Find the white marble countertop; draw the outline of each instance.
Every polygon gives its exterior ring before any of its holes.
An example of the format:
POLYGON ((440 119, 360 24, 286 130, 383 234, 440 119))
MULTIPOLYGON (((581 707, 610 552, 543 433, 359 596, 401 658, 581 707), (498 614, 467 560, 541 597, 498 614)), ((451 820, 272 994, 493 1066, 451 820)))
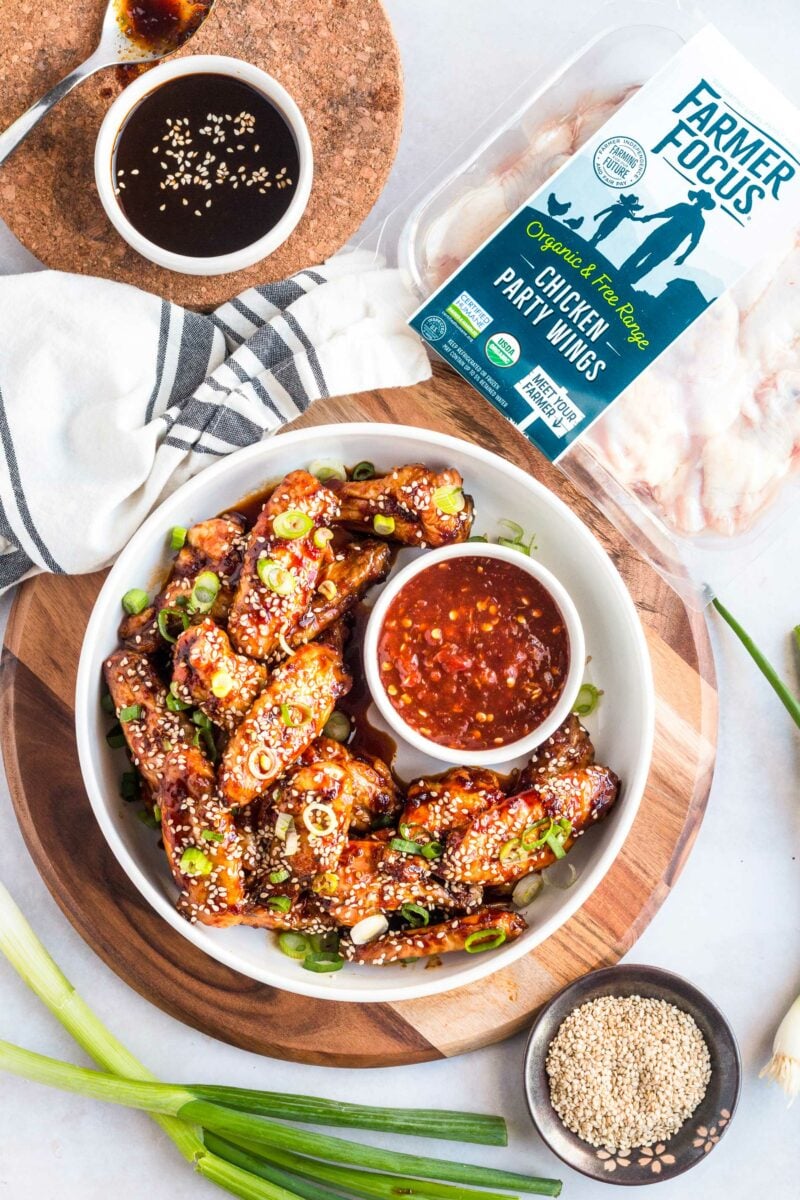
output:
MULTIPOLYGON (((713 625, 722 710, 717 772, 706 818, 680 882, 629 957, 683 973, 714 997, 731 1019, 740 1041, 745 1073, 741 1107, 726 1139, 690 1176, 663 1185, 661 1195, 733 1200, 761 1193, 775 1200, 795 1198, 799 1108, 787 1112, 781 1093, 757 1079, 777 1022, 800 987, 800 806, 798 802, 798 734, 767 685, 725 630, 713 625)), ((119 981, 78 938, 43 886, 19 836, 4 782, 0 782, 0 873, 69 977, 135 1052, 169 1080, 196 1079, 315 1093, 366 1102, 474 1107, 507 1115, 512 1145, 501 1157, 507 1167, 562 1177, 570 1200, 596 1200, 609 1192, 567 1170, 536 1140, 519 1089, 523 1037, 458 1059, 421 1066, 360 1073, 300 1066, 263 1059, 205 1037, 165 1016, 119 981)), ((502 100, 510 82, 550 63, 550 47, 599 6, 585 0, 546 5, 540 0, 493 0, 489 5, 470 0, 389 0, 406 69, 407 105, 404 143, 380 209, 387 211, 463 137, 467 100, 487 111, 502 100)), ((0 1196, 18 1200, 141 1200, 199 1200, 221 1194, 191 1173, 147 1118, 4 1077, 0 1091, 0 1196)), ((769 552, 724 597, 786 677, 797 678, 787 632, 800 621, 800 530, 789 521, 769 552)), ((798 103, 800 22, 794 0, 705 0, 705 12, 798 103)), ((43 1052, 83 1062, 72 1041, 0 960, 0 1036, 43 1052)), ((0 272, 29 269, 35 264, 0 227, 0 272)), ((499 1164, 501 1153, 466 1148, 464 1157, 499 1164)))

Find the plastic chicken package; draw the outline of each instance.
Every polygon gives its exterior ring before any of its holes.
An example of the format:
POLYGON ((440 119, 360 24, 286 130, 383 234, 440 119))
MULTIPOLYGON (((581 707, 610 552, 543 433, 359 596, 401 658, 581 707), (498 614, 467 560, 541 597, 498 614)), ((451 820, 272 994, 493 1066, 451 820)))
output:
POLYGON ((700 608, 752 561, 797 497, 800 455, 800 112, 694 10, 658 0, 643 0, 633 8, 613 3, 599 9, 597 25, 544 83, 528 85, 446 170, 385 224, 380 239, 410 276, 421 305, 410 321, 428 343, 589 496, 689 602, 700 608))

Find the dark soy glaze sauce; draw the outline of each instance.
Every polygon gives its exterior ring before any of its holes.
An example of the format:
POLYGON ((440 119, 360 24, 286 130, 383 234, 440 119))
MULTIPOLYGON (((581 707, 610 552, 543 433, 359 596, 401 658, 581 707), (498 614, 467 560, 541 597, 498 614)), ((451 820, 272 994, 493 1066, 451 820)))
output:
POLYGON ((269 233, 286 213, 296 189, 300 159, 293 133, 281 111, 251 85, 218 73, 199 73, 173 79, 144 97, 129 115, 118 136, 112 167, 113 185, 122 210, 139 233, 165 250, 191 257, 213 257, 239 251, 269 233))
POLYGON ((118 0, 117 7, 119 25, 125 35, 143 48, 165 52, 178 49, 198 28, 210 11, 214 0, 118 0))

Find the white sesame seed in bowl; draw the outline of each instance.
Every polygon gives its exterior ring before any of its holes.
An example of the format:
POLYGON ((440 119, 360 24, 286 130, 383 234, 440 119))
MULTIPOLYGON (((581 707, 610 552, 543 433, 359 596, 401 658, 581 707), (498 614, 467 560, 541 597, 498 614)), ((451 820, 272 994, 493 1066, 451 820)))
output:
MULTIPOLYGON (((397 1001, 434 995, 483 979, 524 955, 558 930, 592 894, 615 860, 635 818, 650 767, 654 717, 653 681, 647 646, 633 602, 603 547, 567 506, 523 471, 479 446, 426 430, 394 425, 342 424, 294 431, 246 449, 207 469, 168 498, 146 521, 120 555, 98 597, 86 631, 76 688, 76 729, 82 772, 92 807, 112 851, 141 894, 174 929, 206 953, 252 979, 290 992, 351 1002, 397 1001), (509 531, 503 520, 524 525, 526 542, 535 534, 535 558, 561 582, 579 613, 589 662, 584 678, 603 692, 600 704, 584 721, 594 743, 598 762, 608 765, 621 781, 619 797, 606 818, 587 830, 568 853, 572 887, 545 886, 519 909, 528 927, 519 937, 484 952, 444 954, 434 970, 423 961, 374 967, 350 962, 333 974, 315 974, 280 952, 275 937, 262 929, 240 926, 212 928, 188 921, 176 911, 177 892, 155 832, 138 821, 135 807, 119 798, 120 777, 127 767, 123 751, 107 747, 108 718, 101 708, 103 662, 116 647, 121 598, 129 589, 148 587, 164 575, 170 561, 169 534, 172 527, 185 527, 224 511, 288 473, 322 458, 353 466, 368 460, 380 474, 405 463, 423 463, 436 470, 456 468, 475 504, 474 532, 493 541, 509 531)), ((442 772, 443 764, 400 739, 394 766, 405 781, 442 772)), ((427 551, 403 548, 397 555, 395 571, 427 551)), ((391 732, 374 705, 369 720, 379 731, 391 732)), ((525 765, 525 757, 496 764, 501 772, 525 765)))

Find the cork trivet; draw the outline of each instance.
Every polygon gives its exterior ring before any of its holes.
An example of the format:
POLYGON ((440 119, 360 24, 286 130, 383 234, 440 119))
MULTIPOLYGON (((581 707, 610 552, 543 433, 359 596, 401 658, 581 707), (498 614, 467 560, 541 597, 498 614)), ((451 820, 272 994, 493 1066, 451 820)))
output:
MULTIPOLYGON (((398 51, 388 18, 378 0, 218 0, 209 18, 180 54, 222 54, 242 58, 268 71, 289 91, 303 112, 313 144, 315 167, 313 190, 303 219, 287 242, 261 263, 240 272, 218 277, 187 277, 156 267, 129 248, 108 222, 94 187, 93 148, 105 112, 126 84, 125 71, 105 70, 72 91, 44 120, 0 170, 0 214, 20 240, 50 268, 121 280, 191 307, 210 308, 247 287, 277 279, 321 261, 341 247, 364 220, 379 195, 395 157, 402 119, 402 79, 398 51)), ((0 0, 0 127, 5 127, 93 51, 107 0, 0 0)))

